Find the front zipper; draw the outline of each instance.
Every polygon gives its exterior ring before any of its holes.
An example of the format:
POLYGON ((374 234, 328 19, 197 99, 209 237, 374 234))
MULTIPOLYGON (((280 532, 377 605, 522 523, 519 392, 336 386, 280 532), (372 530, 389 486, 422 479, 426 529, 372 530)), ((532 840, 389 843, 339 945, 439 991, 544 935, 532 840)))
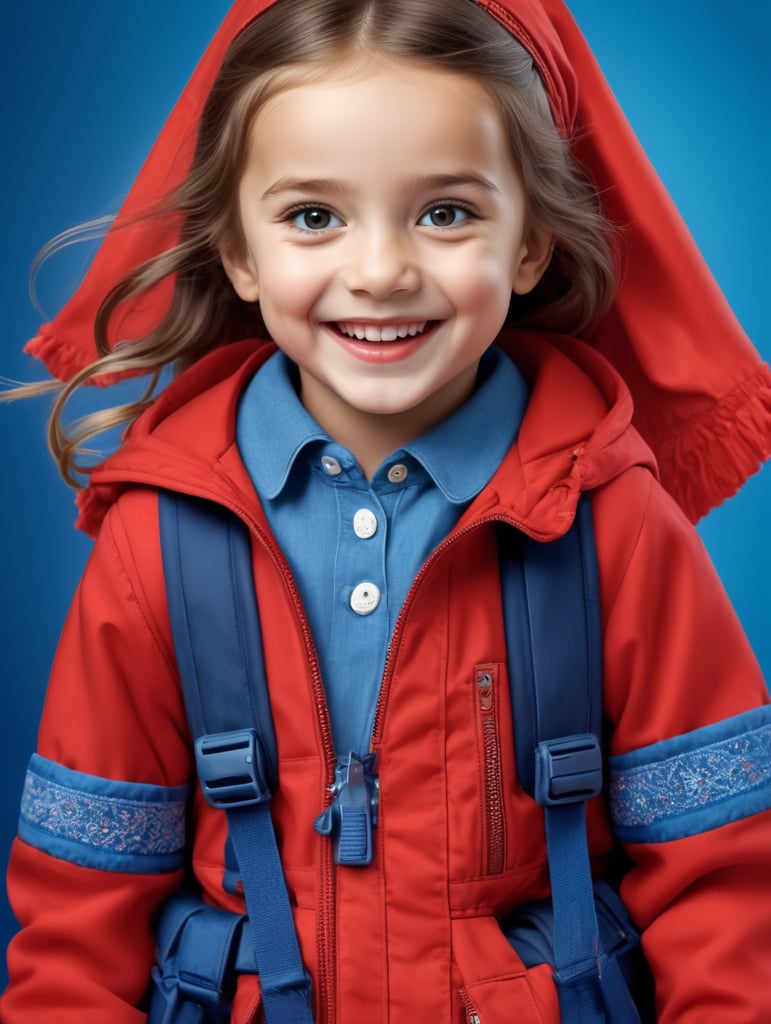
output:
MULTIPOLYGON (((242 520, 270 555, 285 582, 295 607, 308 659, 316 708, 325 760, 326 777, 322 799, 324 810, 331 802, 337 760, 333 743, 327 702, 314 643, 305 611, 291 571, 282 553, 254 519, 241 507, 230 502, 220 502, 242 520)), ((331 1023, 336 1020, 336 1001, 334 955, 336 940, 336 880, 331 843, 321 843, 321 853, 319 898, 319 925, 317 939, 317 954, 320 1018, 318 1024, 331 1023)))
MULTIPOLYGON (((321 733, 327 776, 323 798, 323 810, 331 803, 337 758, 332 739, 328 707, 314 643, 303 605, 293 577, 284 556, 258 524, 243 508, 231 502, 220 501, 243 521, 272 557, 284 580, 296 609, 309 661, 314 697, 321 733)), ((320 1021, 330 1024, 336 1019, 336 978, 334 964, 336 937, 336 878, 331 843, 321 843, 319 924, 317 945, 320 1021)), ((373 751, 381 738, 384 712, 393 675, 393 666, 403 633, 405 620, 421 583, 433 563, 447 548, 483 525, 494 523, 504 523, 532 536, 531 532, 513 518, 489 515, 452 534, 437 546, 420 569, 414 580, 400 612, 388 647, 382 680, 374 714, 371 747, 373 751)), ((475 1009, 470 1003, 467 1012, 467 1024, 482 1024, 475 1009)))
POLYGON ((505 864, 505 818, 497 703, 496 699, 497 665, 485 665, 476 668, 477 704, 483 755, 483 795, 486 841, 486 858, 482 873, 488 875, 502 874, 505 864))
POLYGON ((461 987, 458 991, 459 996, 464 1009, 466 1024, 481 1024, 481 1018, 466 989, 461 987))

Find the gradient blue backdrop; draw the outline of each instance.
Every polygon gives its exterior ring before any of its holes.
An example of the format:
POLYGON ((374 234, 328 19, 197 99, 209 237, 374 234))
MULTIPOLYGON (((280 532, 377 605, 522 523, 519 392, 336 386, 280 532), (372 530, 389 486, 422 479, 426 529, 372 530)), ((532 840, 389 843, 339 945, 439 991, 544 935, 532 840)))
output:
MULTIPOLYGON (((201 52, 230 4, 224 0, 142 0, 114 5, 92 0, 38 0, 33 4, 5 4, 0 70, 3 158, 0 167, 0 249, 3 308, 0 376, 30 380, 39 370, 19 350, 41 321, 27 297, 27 272, 37 250, 57 232, 99 215, 115 211, 201 52)), ((771 82, 766 56, 771 34, 771 6, 761 2, 733 5, 728 18, 724 2, 680 0, 570 0, 570 5, 628 115, 742 323, 767 359, 771 354, 768 320, 770 211, 768 181, 771 150, 765 115, 771 82)), ((25 763, 32 749, 50 661, 61 624, 91 544, 72 529, 73 502, 47 455, 43 431, 45 400, 0 407, 0 440, 3 456, 0 616, 0 779, 0 867, 4 865, 13 834, 25 763)), ((771 472, 765 470, 699 527, 767 674, 771 677, 768 585, 771 545, 765 530, 771 498, 771 472)), ((47 314, 54 313, 84 271, 88 247, 59 256, 43 273, 39 290, 47 314)), ((15 926, 4 899, 0 898, 0 935, 5 946, 15 926)))

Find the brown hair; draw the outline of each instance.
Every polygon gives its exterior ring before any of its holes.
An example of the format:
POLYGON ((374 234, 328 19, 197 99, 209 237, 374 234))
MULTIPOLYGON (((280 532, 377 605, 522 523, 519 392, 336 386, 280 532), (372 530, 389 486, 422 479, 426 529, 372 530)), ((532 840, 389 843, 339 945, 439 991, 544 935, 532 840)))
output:
POLYGON ((113 287, 101 304, 94 327, 99 359, 64 384, 52 382, 20 388, 9 397, 59 390, 49 424, 49 445, 67 483, 80 487, 77 473, 89 471, 75 462, 83 441, 109 428, 132 421, 153 400, 160 370, 171 364, 178 373, 213 348, 238 339, 264 333, 257 306, 240 300, 226 277, 219 256, 221 246, 236 251, 242 244, 236 199, 251 123, 266 100, 287 85, 321 78, 331 63, 370 53, 421 61, 474 79, 487 89, 499 108, 511 141, 511 155, 521 174, 528 197, 530 220, 555 236, 551 265, 532 294, 513 297, 507 322, 575 333, 603 314, 613 298, 614 278, 609 225, 601 216, 594 188, 571 156, 569 143, 556 130, 544 86, 527 50, 473 0, 280 0, 246 27, 231 46, 206 101, 199 125, 193 166, 182 184, 154 215, 181 218, 179 241, 171 249, 146 262, 113 287), (127 372, 153 375, 145 395, 131 404, 92 414, 66 428, 63 422, 64 403, 82 384, 106 374, 127 372), (174 274, 172 303, 159 325, 143 338, 111 351, 107 338, 108 324, 124 302, 154 287, 174 274))

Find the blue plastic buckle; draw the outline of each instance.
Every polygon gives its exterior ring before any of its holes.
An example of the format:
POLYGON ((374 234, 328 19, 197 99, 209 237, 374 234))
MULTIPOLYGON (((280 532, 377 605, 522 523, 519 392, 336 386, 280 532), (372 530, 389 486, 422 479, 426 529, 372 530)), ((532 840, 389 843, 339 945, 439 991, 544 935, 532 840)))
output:
POLYGON ((195 747, 197 769, 203 792, 208 803, 218 809, 228 809, 257 804, 269 800, 271 796, 270 788, 267 782, 267 761, 256 730, 247 729, 223 733, 205 735, 196 740, 195 747))
POLYGON ((598 795, 602 788, 602 755, 600 745, 595 735, 587 733, 540 742, 536 750, 535 799, 542 806, 553 806, 562 804, 582 802, 598 795))
POLYGON ((222 992, 209 986, 200 985, 190 977, 180 973, 177 986, 180 993, 188 999, 199 1005, 203 1004, 210 1007, 217 1008, 224 1008, 224 996, 222 992))
POLYGON ((374 851, 373 831, 377 824, 379 781, 376 774, 376 754, 369 754, 362 758, 351 752, 346 764, 338 764, 333 789, 334 798, 329 807, 316 818, 314 825, 316 833, 333 837, 335 863, 348 866, 366 866, 371 863, 374 851))

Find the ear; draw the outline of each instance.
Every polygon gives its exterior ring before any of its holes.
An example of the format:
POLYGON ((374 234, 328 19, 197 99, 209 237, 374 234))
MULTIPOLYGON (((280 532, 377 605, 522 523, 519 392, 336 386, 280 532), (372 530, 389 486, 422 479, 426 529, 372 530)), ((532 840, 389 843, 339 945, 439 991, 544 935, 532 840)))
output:
POLYGON ((259 297, 259 288, 256 265, 250 253, 246 249, 244 255, 235 255, 231 252, 220 248, 220 258, 224 269, 237 295, 245 302, 256 302, 259 297))
POLYGON ((512 287, 513 292, 520 295, 528 294, 538 283, 550 263, 554 247, 554 238, 551 232, 537 225, 530 230, 523 248, 523 252, 515 272, 512 287))

